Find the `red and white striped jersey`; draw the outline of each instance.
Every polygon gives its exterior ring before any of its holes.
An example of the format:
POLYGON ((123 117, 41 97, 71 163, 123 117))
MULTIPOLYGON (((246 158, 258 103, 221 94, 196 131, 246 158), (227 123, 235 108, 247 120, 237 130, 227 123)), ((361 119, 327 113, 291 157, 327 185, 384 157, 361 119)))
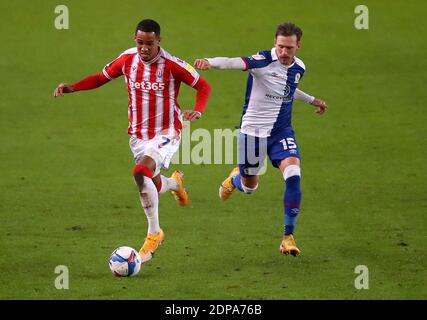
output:
POLYGON ((173 56, 161 48, 157 56, 148 62, 141 61, 136 48, 132 48, 125 51, 116 59, 104 67, 103 74, 110 80, 118 77, 124 74, 127 85, 129 98, 128 105, 128 116, 129 122, 128 133, 140 139, 146 140, 151 139, 157 135, 162 134, 175 134, 176 130, 180 131, 182 127, 181 116, 181 110, 177 100, 179 91, 180 83, 183 82, 192 87, 196 84, 200 77, 197 71, 189 64, 173 56))

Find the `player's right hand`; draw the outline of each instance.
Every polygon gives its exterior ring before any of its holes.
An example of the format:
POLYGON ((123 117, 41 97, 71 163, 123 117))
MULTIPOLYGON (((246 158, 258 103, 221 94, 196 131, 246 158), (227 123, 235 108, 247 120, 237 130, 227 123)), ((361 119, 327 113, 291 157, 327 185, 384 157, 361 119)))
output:
POLYGON ((205 70, 210 69, 211 66, 210 66, 209 62, 205 59, 196 59, 194 63, 195 68, 201 70, 205 70))
POLYGON ((54 92, 53 96, 56 97, 61 96, 65 93, 69 93, 74 92, 74 88, 70 85, 62 83, 58 85, 54 91, 54 92))

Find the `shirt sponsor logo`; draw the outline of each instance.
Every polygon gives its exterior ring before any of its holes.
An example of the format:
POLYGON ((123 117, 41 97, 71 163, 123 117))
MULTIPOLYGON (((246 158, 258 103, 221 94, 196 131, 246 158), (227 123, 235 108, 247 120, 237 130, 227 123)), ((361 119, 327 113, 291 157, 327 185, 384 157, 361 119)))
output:
POLYGON ((155 82, 147 81, 135 82, 130 79, 129 80, 128 85, 130 89, 152 90, 155 91, 163 91, 165 88, 165 83, 161 82, 155 82))
POLYGON ((281 96, 277 96, 269 94, 265 94, 265 97, 272 100, 281 100, 285 97, 281 96))
POLYGON ((286 85, 283 92, 283 95, 278 95, 268 94, 270 93, 265 94, 265 97, 270 100, 278 101, 286 103, 288 103, 292 102, 293 98, 294 97, 290 96, 291 89, 289 85, 286 85))
POLYGON ((265 94, 265 97, 270 100, 276 101, 282 103, 291 103, 293 101, 293 97, 280 96, 269 94, 265 94))

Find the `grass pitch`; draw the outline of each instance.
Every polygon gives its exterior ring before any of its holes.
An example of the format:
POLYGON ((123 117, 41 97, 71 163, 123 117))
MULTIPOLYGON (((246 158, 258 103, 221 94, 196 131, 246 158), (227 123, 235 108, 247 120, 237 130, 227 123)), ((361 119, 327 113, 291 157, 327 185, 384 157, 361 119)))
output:
MULTIPOLYGON (((0 201, 2 256, 0 260, 0 299, 427 299, 427 273, 426 226, 427 196, 425 84, 427 80, 426 43, 423 38, 427 28, 425 17, 426 5, 423 1, 364 1, 369 9, 369 30, 356 30, 354 26, 356 1, 265 1, 248 5, 242 1, 217 1, 213 4, 188 1, 166 2, 138 1, 63 1, 69 8, 69 30, 57 30, 54 26, 56 1, 24 1, 0 2, 0 31, 2 42, 0 101, 0 201), (299 88, 327 100, 330 109, 319 118, 308 104, 295 102, 293 123, 302 153, 302 175, 303 207, 296 230, 296 237, 303 254, 298 258, 282 256, 278 252, 283 221, 282 202, 284 183, 278 171, 269 166, 256 194, 249 196, 237 194, 224 204, 217 197, 218 186, 233 165, 173 165, 185 172, 192 203, 186 208, 179 208, 168 194, 160 199, 160 219, 167 238, 153 260, 144 265, 138 277, 127 279, 113 278, 107 266, 108 255, 119 245, 140 246, 146 233, 146 218, 140 206, 131 174, 132 160, 127 141, 127 93, 121 79, 89 92, 81 92, 54 100, 51 94, 59 82, 72 82, 99 71, 125 49, 133 46, 132 35, 135 25, 141 18, 154 18, 162 25, 162 47, 190 63, 197 57, 250 55, 259 50, 271 48, 276 24, 287 20, 296 22, 304 31, 299 57, 306 63, 307 72, 299 88), (69 290, 57 290, 54 285, 56 265, 66 265, 69 269, 69 290), (369 270, 369 290, 357 290, 354 285, 357 265, 366 265, 369 270)), ((246 78, 242 71, 212 71, 201 74, 212 84, 212 96, 203 118, 192 125, 192 129, 233 129, 239 122, 246 78)), ((182 107, 191 108, 195 92, 183 85, 180 100, 182 107)))

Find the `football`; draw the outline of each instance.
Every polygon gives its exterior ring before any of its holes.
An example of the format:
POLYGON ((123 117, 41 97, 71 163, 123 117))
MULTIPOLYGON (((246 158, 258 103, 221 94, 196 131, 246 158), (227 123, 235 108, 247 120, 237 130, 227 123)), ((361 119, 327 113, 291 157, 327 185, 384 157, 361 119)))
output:
POLYGON ((111 271, 115 276, 122 277, 131 277, 136 275, 139 273, 141 266, 141 258, 138 252, 134 249, 130 247, 126 246, 122 246, 115 249, 111 255, 109 259, 109 266, 111 271))

